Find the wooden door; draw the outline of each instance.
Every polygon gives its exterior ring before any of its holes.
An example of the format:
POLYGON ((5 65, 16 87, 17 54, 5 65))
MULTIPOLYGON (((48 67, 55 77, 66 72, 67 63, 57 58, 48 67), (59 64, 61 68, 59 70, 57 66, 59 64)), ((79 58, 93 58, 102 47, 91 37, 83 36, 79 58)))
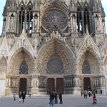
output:
POLYGON ((64 91, 64 83, 63 78, 57 78, 56 81, 56 92, 59 93, 59 92, 63 93, 64 91))
POLYGON ((21 91, 21 92, 25 91, 26 94, 27 90, 27 79, 25 78, 21 78, 20 80, 19 91, 21 91))
POLYGON ((85 77, 84 80, 84 90, 90 90, 91 89, 91 85, 90 78, 89 77, 85 77))
POLYGON ((48 78, 47 81, 47 92, 48 94, 53 91, 55 90, 54 78, 48 78))

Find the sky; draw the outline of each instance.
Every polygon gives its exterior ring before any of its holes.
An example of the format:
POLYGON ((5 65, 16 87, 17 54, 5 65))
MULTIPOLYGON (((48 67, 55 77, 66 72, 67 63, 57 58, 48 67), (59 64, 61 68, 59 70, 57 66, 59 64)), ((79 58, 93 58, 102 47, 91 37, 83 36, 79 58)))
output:
MULTIPOLYGON (((3 21, 3 17, 2 16, 3 10, 6 0, 0 0, 0 35, 2 31, 3 21)), ((106 18, 106 33, 107 31, 107 0, 101 0, 105 11, 106 16, 105 20, 106 18)))

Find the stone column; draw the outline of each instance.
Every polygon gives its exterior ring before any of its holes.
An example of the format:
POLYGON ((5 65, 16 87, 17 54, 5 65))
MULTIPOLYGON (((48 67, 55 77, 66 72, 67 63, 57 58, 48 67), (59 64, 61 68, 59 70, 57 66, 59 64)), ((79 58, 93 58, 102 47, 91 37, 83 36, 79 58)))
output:
POLYGON ((79 82, 78 84, 79 79, 80 78, 76 77, 74 79, 74 92, 72 93, 76 94, 80 94, 81 90, 79 86, 79 82))
POLYGON ((40 19, 39 14, 38 12, 37 16, 38 16, 36 20, 35 20, 37 24, 37 32, 39 32, 40 28, 40 23, 39 25, 40 22, 39 17, 40 19))
POLYGON ((5 26, 6 28, 6 18, 4 16, 3 23, 2 34, 5 35, 6 31, 4 30, 6 30, 5 26))
POLYGON ((31 91, 32 95, 35 95, 39 93, 39 87, 38 89, 39 85, 39 82, 37 77, 32 77, 31 86, 31 91))

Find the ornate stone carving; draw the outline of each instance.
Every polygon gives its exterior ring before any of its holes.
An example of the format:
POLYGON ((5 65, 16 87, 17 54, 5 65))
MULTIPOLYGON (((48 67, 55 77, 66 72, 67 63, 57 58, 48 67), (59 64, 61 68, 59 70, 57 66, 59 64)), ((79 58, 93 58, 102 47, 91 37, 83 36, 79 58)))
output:
POLYGON ((20 72, 18 73, 23 74, 28 74, 28 67, 26 62, 24 61, 23 61, 20 66, 20 72))
POLYGON ((90 66, 87 60, 85 60, 83 64, 82 69, 83 74, 90 74, 90 66))
POLYGON ((63 67, 63 63, 59 56, 56 54, 54 54, 50 59, 47 64, 47 68, 49 73, 63 73, 63 69, 64 71, 63 67))
POLYGON ((66 15, 65 14, 65 13, 60 10, 56 9, 51 9, 47 11, 44 15, 42 19, 42 24, 45 29, 49 31, 51 31, 55 28, 57 27, 59 30, 64 30, 66 28, 67 24, 67 20, 68 20, 66 15))

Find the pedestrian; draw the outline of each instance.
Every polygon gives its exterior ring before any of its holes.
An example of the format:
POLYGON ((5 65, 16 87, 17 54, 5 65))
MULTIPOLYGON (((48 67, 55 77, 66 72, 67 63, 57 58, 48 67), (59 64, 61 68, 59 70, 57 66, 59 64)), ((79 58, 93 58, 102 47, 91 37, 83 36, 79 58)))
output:
POLYGON ((50 95, 50 103, 49 101, 50 107, 53 106, 54 106, 54 101, 55 95, 54 97, 54 92, 51 92, 50 95))
POLYGON ((83 94, 83 93, 82 89, 81 92, 81 98, 83 94))
POLYGON ((96 95, 97 94, 93 93, 93 104, 97 104, 97 100, 96 95))
POLYGON ((26 95, 25 91, 23 91, 21 97, 22 95, 22 98, 23 104, 26 96, 26 95))
POLYGON ((51 91, 49 91, 49 105, 51 102, 51 91))
POLYGON ((102 90, 100 90, 100 94, 102 95, 102 90))
POLYGON ((14 101, 16 101, 16 93, 14 91, 13 96, 14 101))
POLYGON ((31 92, 30 90, 28 94, 29 96, 31 99, 31 92))
POLYGON ((59 96, 60 104, 62 104, 63 103, 62 98, 62 93, 60 91, 59 96))
POLYGON ((88 91, 88 96, 91 97, 92 96, 92 92, 90 91, 88 91))
POLYGON ((87 90, 85 90, 84 93, 84 98, 88 99, 87 98, 87 90))
POLYGON ((22 94, 21 90, 19 93, 19 102, 21 102, 22 94))
POLYGON ((57 92, 54 93, 55 99, 55 104, 59 103, 58 102, 57 96, 57 92))

